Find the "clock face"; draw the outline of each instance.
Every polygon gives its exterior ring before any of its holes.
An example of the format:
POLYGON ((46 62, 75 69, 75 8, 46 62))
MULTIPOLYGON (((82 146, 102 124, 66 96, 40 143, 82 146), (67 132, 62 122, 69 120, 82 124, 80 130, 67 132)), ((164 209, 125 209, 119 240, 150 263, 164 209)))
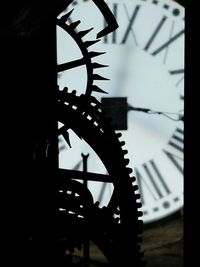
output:
MULTIPOLYGON (((117 30, 102 38, 92 46, 90 51, 106 52, 95 58, 94 62, 105 65, 110 67, 94 69, 94 73, 111 80, 108 81, 99 77, 95 80, 95 84, 108 94, 92 93, 102 104, 102 108, 112 117, 118 131, 122 133, 121 139, 125 141, 125 147, 128 151, 129 165, 137 179, 143 205, 143 220, 146 224, 168 216, 183 207, 183 167, 184 159, 183 148, 184 126, 183 120, 184 110, 184 8, 174 1, 168 0, 109 0, 107 2, 119 25, 117 30)), ((71 148, 65 144, 64 140, 60 138, 59 168, 82 169, 82 158, 81 153, 88 154, 88 172, 106 173, 104 166, 91 148, 71 131, 70 136, 71 148)), ((88 29, 93 25, 94 29, 87 34, 85 41, 96 39, 96 35, 105 25, 104 18, 95 5, 89 1, 74 1, 75 5, 67 8, 66 13, 74 8, 69 18, 69 24, 81 19, 81 23, 76 28, 77 32, 88 29)), ((68 62, 79 60, 83 55, 73 38, 58 26, 57 31, 57 51, 58 65, 68 62)), ((78 95, 84 93, 87 83, 87 69, 84 63, 76 67, 76 71, 72 68, 67 71, 60 71, 58 77, 58 83, 60 87, 68 87, 69 91, 76 90, 78 95)), ((90 182, 88 185, 96 200, 100 200, 102 206, 106 204, 112 192, 112 187, 108 184, 90 182)))

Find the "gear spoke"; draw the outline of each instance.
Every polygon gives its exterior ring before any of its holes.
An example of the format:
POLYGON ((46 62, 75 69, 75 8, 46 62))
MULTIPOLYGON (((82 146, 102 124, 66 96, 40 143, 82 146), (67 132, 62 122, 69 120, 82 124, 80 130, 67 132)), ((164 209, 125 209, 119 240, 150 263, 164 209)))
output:
POLYGON ((68 70, 74 68, 81 66, 85 64, 85 62, 84 58, 82 58, 80 59, 68 62, 62 64, 58 64, 57 67, 57 72, 60 72, 68 70))
POLYGON ((94 45, 101 40, 99 39, 87 41, 83 41, 82 38, 86 36, 93 28, 92 28, 85 30, 78 31, 77 28, 79 26, 80 22, 79 20, 75 22, 70 22, 70 18, 71 13, 72 15, 73 9, 71 11, 64 15, 60 18, 57 18, 57 26, 63 30, 70 36, 71 36, 75 43, 79 48, 81 53, 82 53, 82 58, 60 64, 57 65, 57 72, 60 73, 60 72, 76 68, 85 65, 87 74, 87 81, 85 87, 85 94, 90 95, 93 93, 91 92, 105 93, 105 91, 98 87, 98 86, 92 83, 97 80, 109 80, 106 78, 102 77, 94 72, 95 69, 104 68, 102 67, 107 67, 107 65, 103 65, 92 61, 93 59, 102 55, 106 53, 104 52, 89 51, 88 48, 94 45))

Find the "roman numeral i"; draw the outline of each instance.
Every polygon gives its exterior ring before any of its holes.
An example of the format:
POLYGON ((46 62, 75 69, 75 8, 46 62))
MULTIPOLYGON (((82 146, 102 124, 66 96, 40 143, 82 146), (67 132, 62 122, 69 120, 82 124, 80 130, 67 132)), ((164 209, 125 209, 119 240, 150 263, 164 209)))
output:
POLYGON ((177 128, 171 137, 168 143, 168 148, 163 150, 165 154, 170 161, 182 175, 183 173, 183 162, 184 138, 184 134, 183 129, 179 128, 177 128))
POLYGON ((153 159, 145 163, 140 167, 135 169, 135 171, 138 183, 141 196, 142 203, 145 204, 146 202, 144 191, 148 192, 151 197, 156 201, 162 198, 167 195, 171 192, 169 187, 166 182, 160 170, 158 165, 156 163, 153 159))

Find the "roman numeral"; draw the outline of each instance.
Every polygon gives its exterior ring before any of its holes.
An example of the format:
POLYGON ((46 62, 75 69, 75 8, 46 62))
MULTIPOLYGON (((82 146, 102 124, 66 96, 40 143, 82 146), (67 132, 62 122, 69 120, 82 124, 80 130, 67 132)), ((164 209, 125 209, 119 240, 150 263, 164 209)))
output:
POLYGON ((184 69, 183 68, 181 69, 177 69, 171 70, 169 71, 170 75, 175 76, 179 77, 178 78, 178 80, 175 85, 177 88, 182 81, 183 81, 184 77, 183 73, 184 75, 184 69))
MULTIPOLYGON (((170 45, 172 44, 179 38, 183 35, 184 31, 183 29, 175 34, 174 35, 175 22, 173 21, 169 32, 169 36, 168 36, 166 41, 164 42, 152 52, 151 51, 151 55, 155 56, 159 54, 161 52, 165 50, 163 61, 163 65, 164 64, 166 63, 170 45)), ((144 50, 149 52, 150 51, 155 40, 159 35, 159 34, 166 23, 167 21, 167 17, 165 16, 163 16, 160 20, 157 25, 154 29, 145 46, 144 45, 144 50)), ((171 74, 178 74, 179 71, 182 71, 180 70, 174 70, 176 71, 172 71, 171 74)))
POLYGON ((172 75, 176 75, 184 73, 184 69, 177 69, 169 71, 170 74, 172 75))
MULTIPOLYGON (((123 4, 123 6, 125 13, 126 14, 128 23, 125 31, 121 40, 122 41, 119 41, 117 36, 118 30, 114 31, 113 33, 109 35, 104 37, 104 43, 106 44, 110 43, 111 44, 118 44, 116 43, 124 44, 126 43, 129 36, 132 35, 133 38, 136 45, 137 45, 137 42, 135 34, 133 29, 133 25, 135 21, 138 14, 139 10, 141 6, 139 5, 137 5, 133 11, 131 16, 129 15, 127 6, 125 5, 127 4, 123 4)), ((119 5, 115 3, 113 5, 113 9, 112 11, 117 21, 118 15, 118 9, 119 5)))
POLYGON ((145 51, 148 51, 151 45, 155 39, 162 27, 167 18, 168 17, 164 16, 163 17, 158 24, 155 29, 151 36, 147 42, 147 43, 144 48, 145 51))
POLYGON ((183 130, 179 128, 177 128, 169 141, 168 144, 178 150, 183 153, 183 130))
POLYGON ((141 200, 144 205, 145 203, 145 193, 144 195, 145 190, 147 190, 151 197, 156 201, 171 193, 169 188, 162 175, 157 164, 156 164, 154 160, 151 160, 146 163, 143 164, 140 168, 136 168, 135 171, 141 196, 141 200))
POLYGON ((184 101, 184 95, 182 94, 180 94, 180 100, 184 101))
POLYGON ((135 20, 141 6, 139 5, 136 6, 133 12, 131 17, 129 17, 127 8, 125 4, 124 3, 124 8, 128 18, 129 22, 126 30, 122 39, 121 44, 125 44, 130 34, 132 34, 133 37, 136 44, 137 46, 137 42, 133 29, 133 24, 135 20))
POLYGON ((177 128, 174 133, 170 139, 168 143, 169 149, 163 149, 163 150, 165 154, 168 158, 173 164, 182 175, 183 173, 183 165, 182 167, 183 158, 182 158, 176 154, 178 154, 183 153, 184 141, 184 133, 182 129, 181 128, 177 128))
POLYGON ((184 32, 184 30, 182 30, 177 33, 167 41, 165 42, 159 47, 151 53, 154 57, 155 56, 165 49, 180 37, 184 32))

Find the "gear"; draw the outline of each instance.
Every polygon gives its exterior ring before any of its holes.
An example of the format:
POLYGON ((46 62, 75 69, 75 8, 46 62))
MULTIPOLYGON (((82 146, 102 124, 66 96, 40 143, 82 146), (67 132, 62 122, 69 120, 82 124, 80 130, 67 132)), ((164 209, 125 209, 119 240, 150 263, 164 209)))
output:
MULTIPOLYGON (((79 237, 83 236, 82 240, 87 237, 102 251, 111 266, 116 266, 118 263, 137 266, 143 266, 144 263, 142 259, 143 255, 139 253, 140 247, 140 240, 139 236, 142 230, 142 221, 138 218, 142 216, 142 212, 138 210, 141 206, 139 200, 140 196, 136 192, 138 188, 135 184, 135 178, 130 176, 132 169, 128 168, 128 160, 123 156, 128 152, 122 149, 124 142, 119 140, 120 136, 116 134, 114 129, 104 117, 101 111, 99 102, 93 97, 84 95, 76 96, 76 92, 68 93, 66 88, 58 93, 58 120, 63 125, 59 130, 59 134, 66 136, 69 129, 73 130, 78 136, 86 141, 95 151, 106 168, 108 174, 107 179, 112 182, 114 189, 108 205, 100 209, 97 204, 93 205, 91 196, 85 203, 87 213, 79 214, 80 210, 76 211, 74 216, 75 222, 81 221, 77 215, 81 215, 85 224, 85 228, 81 230, 86 236, 80 233, 79 237)), ((77 177, 77 171, 70 170, 70 173, 60 169, 59 181, 59 185, 65 186, 66 180, 72 179, 77 177)), ((75 188, 73 195, 77 192, 75 188)), ((66 229, 64 225, 62 229, 66 229)))
MULTIPOLYGON (((120 134, 115 133, 114 127, 111 126, 109 121, 105 119, 101 109, 101 105, 95 98, 91 96, 93 92, 106 93, 94 83, 97 80, 108 80, 93 72, 97 68, 108 67, 92 61, 93 58, 105 53, 101 52, 88 51, 88 48, 100 40, 88 41, 83 41, 83 37, 93 29, 77 31, 80 21, 71 22, 70 16, 73 10, 67 13, 63 13, 57 20, 57 26, 71 36, 73 40, 79 48, 82 55, 79 59, 59 64, 57 69, 58 73, 82 66, 84 65, 87 73, 87 80, 83 94, 79 96, 70 88, 71 94, 66 87, 62 91, 58 90, 58 100, 57 115, 58 121, 62 125, 58 130, 58 136, 62 135, 70 147, 69 130, 72 130, 77 136, 85 141, 96 153, 107 171, 108 175, 104 175, 93 173, 88 173, 71 170, 59 169, 58 176, 57 193, 58 191, 57 214, 58 244, 60 258, 59 265, 65 265, 64 260, 66 260, 67 264, 73 266, 71 257, 75 248, 80 248, 84 244, 85 240, 89 240, 95 244, 104 255, 108 262, 108 266, 112 267, 117 266, 135 266, 139 267, 144 266, 143 255, 140 251, 140 235, 142 232, 142 221, 138 219, 142 216, 142 212, 138 210, 141 206, 140 197, 136 192, 139 188, 135 184, 135 177, 131 177, 132 170, 128 166, 129 160, 125 158, 127 151, 123 150, 124 142, 120 140, 120 134), (94 203, 92 193, 81 183, 73 179, 94 180, 108 182, 113 184, 113 192, 108 204, 100 209, 99 203, 94 203), (67 257, 63 256, 67 253, 67 257)), ((113 18, 108 15, 108 9, 104 8, 102 1, 94 0, 95 3, 101 11, 110 26, 117 27, 113 22, 113 18)), ((109 27, 100 32, 97 37, 101 37, 106 34, 109 27)))
POLYGON ((57 18, 57 26, 62 29, 73 38, 73 39, 78 46, 81 52, 82 56, 81 58, 68 62, 60 64, 57 65, 57 70, 58 74, 64 71, 65 71, 85 65, 87 73, 87 82, 85 86, 85 94, 87 95, 91 95, 93 91, 94 92, 105 93, 102 89, 95 85, 95 81, 102 80, 108 80, 108 79, 94 73, 94 70, 97 69, 107 67, 107 65, 103 65, 96 62, 92 62, 92 59, 99 56, 106 53, 102 52, 88 51, 88 48, 100 41, 100 39, 89 41, 83 41, 82 38, 89 33, 92 29, 92 28, 85 30, 84 30, 77 32, 77 27, 80 23, 80 20, 75 22, 69 22, 70 20, 70 16, 73 11, 73 9, 59 18, 57 18))

